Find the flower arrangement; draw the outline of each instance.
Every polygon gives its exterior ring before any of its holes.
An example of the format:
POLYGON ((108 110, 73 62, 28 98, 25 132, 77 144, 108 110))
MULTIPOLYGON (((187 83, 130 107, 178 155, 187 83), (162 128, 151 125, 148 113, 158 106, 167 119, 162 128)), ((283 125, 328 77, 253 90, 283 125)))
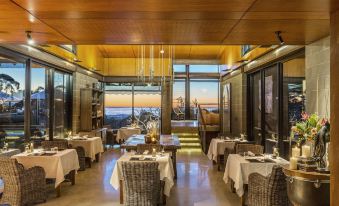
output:
POLYGON ((302 112, 302 121, 296 123, 296 125, 291 128, 291 139, 294 139, 295 135, 298 137, 298 144, 302 144, 307 141, 314 141, 316 136, 320 130, 328 121, 328 120, 324 118, 320 118, 317 114, 312 114, 310 115, 304 112, 303 114, 302 112))

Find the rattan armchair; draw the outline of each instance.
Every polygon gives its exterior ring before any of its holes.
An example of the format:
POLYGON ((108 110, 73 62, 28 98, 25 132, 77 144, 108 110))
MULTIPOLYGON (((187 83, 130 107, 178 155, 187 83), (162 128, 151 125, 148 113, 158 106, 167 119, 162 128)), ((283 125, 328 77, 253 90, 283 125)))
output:
MULTIPOLYGON (((79 165, 80 167, 79 171, 85 171, 86 167, 86 162, 85 149, 83 147, 79 146, 75 147, 77 148, 74 148, 76 151, 78 156, 79 165)), ((73 148, 73 146, 70 143, 69 148, 73 148)))
POLYGON ((235 153, 238 154, 243 154, 245 152, 249 152, 249 151, 257 155, 258 154, 263 154, 264 148, 264 147, 260 145, 250 144, 237 144, 236 147, 235 153))
POLYGON ((160 201, 161 197, 161 188, 160 173, 158 169, 159 163, 155 162, 136 162, 130 161, 132 162, 122 162, 122 168, 124 183, 124 202, 126 206, 153 206, 157 205, 160 201))
POLYGON ((137 151, 138 153, 142 153, 147 150, 151 153, 155 148, 156 152, 160 152, 162 148, 163 147, 159 144, 138 144, 137 147, 137 151))
POLYGON ((33 167, 29 169, 25 170, 23 166, 16 161, 15 159, 11 159, 7 157, 0 157, 0 176, 4 182, 4 191, 2 196, 0 199, 0 205, 5 204, 3 205, 19 206, 32 204, 40 202, 45 202, 47 198, 46 191, 46 187, 45 172, 42 167, 33 167))
POLYGON ((280 166, 274 166, 271 175, 266 177, 261 175, 257 173, 253 173, 249 175, 248 190, 248 202, 249 206, 289 206, 290 204, 287 194, 287 189, 286 178, 280 166))
POLYGON ((244 145, 242 144, 248 145, 252 145, 255 143, 253 142, 236 142, 236 145, 235 143, 234 148, 225 148, 224 153, 224 159, 223 157, 224 163, 221 165, 223 165, 225 169, 226 165, 229 154, 238 154, 237 149, 239 146, 240 148, 242 147, 237 145, 244 145))
POLYGON ((42 141, 42 146, 44 149, 48 149, 48 150, 55 147, 58 147, 58 149, 67 149, 69 148, 68 143, 68 141, 66 140, 55 140, 51 141, 42 141))

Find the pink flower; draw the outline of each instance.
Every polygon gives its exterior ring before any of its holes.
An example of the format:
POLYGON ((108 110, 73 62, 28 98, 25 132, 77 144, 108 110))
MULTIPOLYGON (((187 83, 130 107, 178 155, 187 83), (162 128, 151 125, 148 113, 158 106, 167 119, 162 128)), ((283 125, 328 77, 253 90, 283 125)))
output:
POLYGON ((321 126, 323 126, 329 121, 327 119, 323 118, 321 121, 321 126))
POLYGON ((308 120, 310 116, 310 115, 305 112, 304 112, 300 115, 302 116, 302 120, 308 120))

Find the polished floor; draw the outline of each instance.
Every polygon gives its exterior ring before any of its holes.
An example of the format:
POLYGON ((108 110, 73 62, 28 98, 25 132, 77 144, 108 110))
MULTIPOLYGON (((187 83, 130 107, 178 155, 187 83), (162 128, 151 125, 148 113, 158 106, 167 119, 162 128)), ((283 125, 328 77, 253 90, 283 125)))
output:
MULTIPOLYGON (((166 205, 171 206, 228 206, 230 205, 235 206, 240 205, 240 200, 235 194, 231 193, 228 186, 222 180, 223 173, 217 171, 215 167, 200 150, 186 150, 178 152, 178 178, 175 185, 172 189, 166 205)), ((76 185, 72 186, 68 183, 62 184, 62 190, 61 197, 56 198, 52 190, 48 199, 44 206, 94 206, 119 205, 119 192, 113 189, 109 182, 115 162, 121 154, 120 149, 112 149, 104 153, 100 162, 93 164, 92 168, 88 169, 83 172, 79 172, 76 177, 76 185)))

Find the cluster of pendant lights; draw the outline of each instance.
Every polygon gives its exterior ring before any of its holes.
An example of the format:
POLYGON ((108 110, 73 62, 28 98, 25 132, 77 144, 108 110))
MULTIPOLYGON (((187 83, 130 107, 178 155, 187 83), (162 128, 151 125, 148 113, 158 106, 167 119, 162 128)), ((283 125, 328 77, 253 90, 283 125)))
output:
POLYGON ((136 67, 137 69, 137 76, 139 81, 146 83, 146 82, 150 83, 154 82, 155 72, 156 70, 160 72, 161 82, 165 82, 167 77, 171 77, 172 65, 173 60, 175 55, 175 50, 173 45, 139 45, 138 47, 136 67))

